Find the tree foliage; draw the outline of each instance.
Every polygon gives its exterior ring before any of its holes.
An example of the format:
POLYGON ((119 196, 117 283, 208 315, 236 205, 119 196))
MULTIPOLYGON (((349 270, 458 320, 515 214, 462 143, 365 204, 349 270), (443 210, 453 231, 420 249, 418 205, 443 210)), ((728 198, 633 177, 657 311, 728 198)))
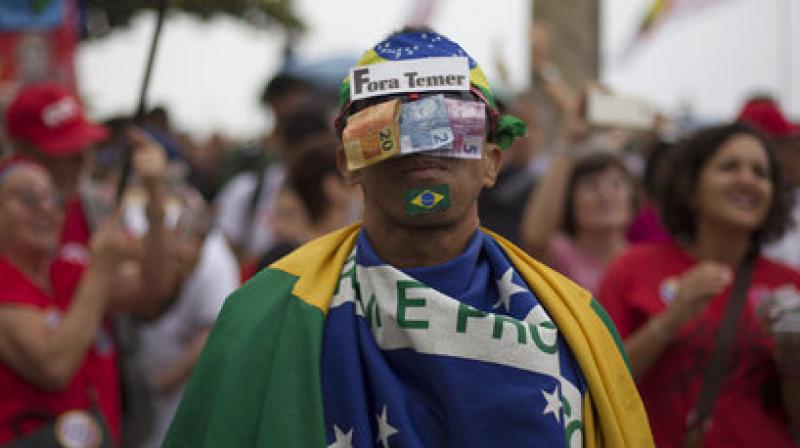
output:
POLYGON ((292 0, 88 0, 82 0, 86 15, 86 37, 95 37, 100 36, 117 27, 125 27, 136 13, 146 9, 155 10, 165 1, 169 10, 178 10, 197 15, 203 18, 208 18, 215 14, 224 13, 240 18, 257 27, 279 26, 294 34, 304 30, 304 24, 294 12, 292 0))

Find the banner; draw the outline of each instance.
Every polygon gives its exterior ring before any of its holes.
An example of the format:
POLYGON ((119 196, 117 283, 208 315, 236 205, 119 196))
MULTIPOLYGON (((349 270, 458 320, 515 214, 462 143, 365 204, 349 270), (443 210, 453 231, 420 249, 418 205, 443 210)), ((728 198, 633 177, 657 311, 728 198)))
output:
POLYGON ((0 64, 0 103, 7 101, 21 85, 33 82, 46 81, 58 82, 75 91, 76 85, 74 59, 77 37, 77 25, 78 17, 76 5, 73 0, 0 0, 0 64), (44 23, 50 23, 56 16, 59 20, 52 27, 46 28, 44 23), (12 23, 19 27, 5 28, 12 23), (11 11, 14 4, 18 9, 11 11))
POLYGON ((0 31, 37 30, 47 30, 55 28, 61 25, 63 21, 65 0, 2 0, 0 3, 0 31))
POLYGON ((434 57, 430 58, 391 61, 352 68, 350 72, 350 82, 351 102, 371 97, 411 92, 442 91, 468 91, 470 87, 469 63, 467 57, 434 57))

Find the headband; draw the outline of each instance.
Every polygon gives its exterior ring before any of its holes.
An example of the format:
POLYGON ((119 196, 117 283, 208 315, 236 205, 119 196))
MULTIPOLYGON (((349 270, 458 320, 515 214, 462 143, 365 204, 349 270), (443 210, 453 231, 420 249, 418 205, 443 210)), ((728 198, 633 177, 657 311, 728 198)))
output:
POLYGON ((496 99, 483 72, 476 62, 457 44, 436 32, 428 31, 414 31, 390 36, 365 53, 341 83, 339 97, 340 113, 336 120, 337 129, 341 130, 354 103, 370 98, 427 92, 469 91, 488 107, 493 118, 489 139, 503 149, 509 148, 514 139, 525 134, 525 123, 511 115, 499 115, 496 99))

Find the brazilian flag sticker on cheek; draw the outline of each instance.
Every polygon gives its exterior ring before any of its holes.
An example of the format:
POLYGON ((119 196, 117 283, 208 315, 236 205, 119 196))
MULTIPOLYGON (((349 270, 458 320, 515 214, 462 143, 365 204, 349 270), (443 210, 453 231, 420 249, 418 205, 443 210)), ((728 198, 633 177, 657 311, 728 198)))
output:
POLYGON ((431 213, 444 210, 451 206, 451 200, 448 186, 445 184, 441 184, 409 190, 405 195, 405 211, 407 215, 412 216, 431 213))

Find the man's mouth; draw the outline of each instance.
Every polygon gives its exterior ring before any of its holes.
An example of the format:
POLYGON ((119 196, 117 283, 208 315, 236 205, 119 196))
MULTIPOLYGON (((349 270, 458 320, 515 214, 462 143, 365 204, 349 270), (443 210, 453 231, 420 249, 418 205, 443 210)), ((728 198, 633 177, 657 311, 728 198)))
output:
POLYGON ((448 170, 443 160, 437 157, 427 156, 411 156, 401 161, 401 165, 400 169, 403 174, 413 179, 421 179, 440 176, 448 170))

